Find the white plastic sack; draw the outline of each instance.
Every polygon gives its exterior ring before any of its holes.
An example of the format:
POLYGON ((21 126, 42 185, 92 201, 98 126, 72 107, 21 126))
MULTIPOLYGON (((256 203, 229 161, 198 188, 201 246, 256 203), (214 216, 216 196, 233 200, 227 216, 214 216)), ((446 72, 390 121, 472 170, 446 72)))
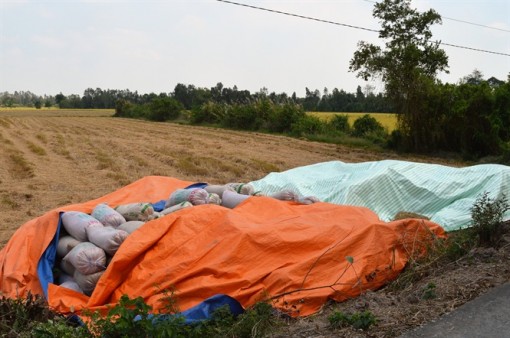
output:
POLYGON ((74 276, 64 273, 60 273, 60 274, 57 281, 58 285, 78 292, 83 293, 83 292, 73 277, 74 276))
POLYGON ((57 283, 59 285, 65 282, 70 281, 75 281, 71 273, 71 275, 64 272, 61 272, 58 274, 57 283))
POLYGON ((129 234, 133 233, 135 231, 142 226, 142 225, 146 223, 142 221, 129 221, 120 225, 120 226, 116 229, 125 231, 129 234))
POLYGON ((85 213, 76 211, 69 211, 63 213, 61 217, 63 226, 68 233, 73 237, 78 240, 85 243, 88 239, 86 233, 86 229, 89 227, 102 227, 104 226, 100 221, 93 217, 85 213))
POLYGON ((83 294, 84 292, 76 281, 72 280, 73 281, 67 281, 63 283, 60 284, 61 287, 64 287, 75 291, 83 294))
POLYGON ((100 271, 92 274, 83 274, 76 270, 73 276, 76 282, 86 295, 90 296, 94 290, 100 277, 103 275, 104 271, 100 271))
POLYGON ((245 200, 251 196, 248 195, 240 194, 234 191, 227 190, 223 193, 222 198, 222 206, 232 209, 245 200))
MULTIPOLYGON (((116 229, 112 227, 92 227, 87 229, 87 235, 90 241, 109 255, 113 256, 115 254, 119 247, 129 235, 126 231, 116 229)), ((79 271, 81 272, 86 274, 84 271, 79 271)), ((106 264, 106 260, 104 264, 106 264)))
POLYGON ((155 211, 151 216, 150 214, 148 221, 149 221, 163 217, 164 215, 159 212, 157 212, 155 211))
POLYGON ((222 201, 219 195, 215 193, 209 193, 209 198, 208 196, 209 202, 207 203, 212 204, 221 205, 222 201))
POLYGON ((71 263, 62 259, 60 262, 59 266, 61 271, 65 272, 67 274, 72 276, 74 273, 76 269, 75 268, 71 263))
POLYGON ((190 203, 191 202, 185 201, 173 206, 167 208, 161 211, 160 214, 165 215, 169 214, 178 210, 194 206, 190 203))
POLYGON ((200 205, 207 204, 208 202, 209 193, 205 189, 197 188, 190 189, 178 189, 172 193, 168 199, 165 204, 165 209, 170 207, 181 203, 187 201, 194 205, 200 205))
POLYGON ((126 221, 142 221, 144 222, 148 220, 150 215, 151 215, 155 212, 151 203, 131 203, 129 204, 119 205, 114 209, 118 212, 124 217, 126 221))
POLYGON ((203 188, 209 193, 214 193, 218 195, 218 196, 222 196, 222 195, 225 190, 230 190, 234 191, 234 189, 233 188, 228 186, 229 185, 207 185, 207 186, 203 188))
POLYGON ((67 255, 75 246, 81 243, 83 243, 71 236, 62 236, 64 237, 60 237, 57 246, 57 253, 59 257, 63 257, 67 255))
POLYGON ((91 215, 102 223, 103 225, 108 226, 117 227, 121 224, 126 222, 126 219, 118 212, 114 209, 109 206, 105 203, 101 203, 96 206, 93 210, 91 215))
POLYGON ((245 195, 253 195, 255 191, 253 185, 252 185, 248 183, 228 183, 226 186, 232 190, 240 194, 245 195))
MULTIPOLYGON (((106 256, 105 251, 101 248, 90 242, 83 242, 74 247, 63 259, 63 261, 68 262, 72 264, 76 270, 83 274, 90 274, 106 269, 106 256)), ((91 227, 90 229, 101 229, 105 227, 91 227)))

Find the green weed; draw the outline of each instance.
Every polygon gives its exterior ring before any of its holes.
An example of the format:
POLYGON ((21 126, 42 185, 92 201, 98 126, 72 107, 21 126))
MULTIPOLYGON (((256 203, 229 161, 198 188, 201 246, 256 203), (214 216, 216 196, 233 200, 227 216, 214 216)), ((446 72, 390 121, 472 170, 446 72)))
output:
POLYGON ((0 336, 5 337, 22 337, 24 333, 30 332, 31 329, 39 322, 45 322, 53 317, 52 313, 47 308, 45 299, 40 296, 35 296, 29 293, 26 298, 19 298, 15 299, 5 298, 0 298, 0 336))
POLYGON ((429 282, 425 288, 423 290, 421 298, 425 300, 434 299, 437 297, 436 291, 436 287, 435 283, 431 282, 429 282))
POLYGON ((340 311, 336 311, 328 317, 329 322, 331 328, 335 329, 344 327, 351 326, 356 329, 360 329, 365 331, 369 329, 373 325, 377 324, 377 319, 373 313, 367 310, 361 312, 356 312, 352 314, 347 314, 340 311))

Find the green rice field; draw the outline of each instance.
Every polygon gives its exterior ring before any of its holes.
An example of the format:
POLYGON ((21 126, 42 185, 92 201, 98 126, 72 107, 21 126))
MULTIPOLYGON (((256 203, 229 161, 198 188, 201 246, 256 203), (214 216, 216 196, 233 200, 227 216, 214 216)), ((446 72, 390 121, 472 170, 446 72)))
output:
POLYGON ((352 126, 355 120, 361 117, 366 114, 368 114, 373 117, 379 122, 390 132, 396 129, 397 123, 397 118, 396 114, 390 113, 356 113, 346 112, 342 113, 336 112, 309 112, 308 114, 319 117, 322 120, 328 121, 328 120, 332 119, 334 115, 347 115, 349 123, 352 126))

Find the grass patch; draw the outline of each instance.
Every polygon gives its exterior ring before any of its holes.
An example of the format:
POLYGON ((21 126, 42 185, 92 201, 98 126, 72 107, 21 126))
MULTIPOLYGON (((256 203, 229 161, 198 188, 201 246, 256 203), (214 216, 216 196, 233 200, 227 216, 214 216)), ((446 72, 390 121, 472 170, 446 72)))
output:
POLYGON ((95 157, 98 163, 97 168, 98 169, 100 170, 105 169, 115 169, 116 167, 113 159, 107 154, 101 151, 97 151, 95 157))
POLYGON ((344 134, 331 135, 327 134, 317 134, 315 135, 309 134, 303 136, 303 138, 307 140, 321 142, 326 143, 339 144, 354 148, 358 148, 370 150, 379 152, 383 151, 383 147, 374 143, 373 141, 365 138, 355 137, 344 134))
POLYGON ((0 117, 34 117, 32 116, 39 117, 111 117, 115 113, 115 109, 67 109, 49 108, 39 109, 28 107, 15 107, 11 108, 5 107, 0 107, 0 117))
POLYGON ((0 126, 2 126, 6 128, 10 128, 11 124, 11 122, 5 119, 0 119, 0 126))
POLYGON ((3 134, 0 133, 0 142, 1 140, 4 144, 13 145, 13 143, 10 139, 6 139, 3 135, 3 134))
POLYGON ((107 177, 114 180, 123 186, 128 184, 131 183, 127 176, 120 172, 116 171, 114 172, 109 172, 106 174, 106 178, 107 177))
POLYGON ((182 172, 188 175, 197 175, 204 176, 209 174, 209 172, 213 170, 205 167, 202 162, 203 159, 196 158, 191 156, 183 156, 177 158, 174 164, 177 169, 182 172))
POLYGON ((8 157, 10 161, 10 168, 9 173, 15 178, 23 179, 26 178, 31 178, 35 176, 33 165, 27 161, 21 152, 11 152, 8 157))
POLYGON ((249 160, 253 163, 250 164, 255 168, 263 171, 267 173, 272 172, 280 172, 280 168, 274 164, 263 160, 255 159, 251 159, 249 160))
POLYGON ((30 151, 40 156, 43 156, 47 154, 45 149, 29 141, 27 141, 27 145, 30 151))
POLYGON ((65 138, 61 134, 57 134, 55 138, 57 144, 54 148, 55 153, 58 153, 56 154, 66 157, 64 158, 72 159, 72 157, 69 151, 67 150, 65 138))
POLYGON ((47 144, 48 141, 46 135, 44 134, 39 134, 41 133, 37 134, 34 136, 42 142, 42 143, 47 144))
POLYGON ((145 167, 148 166, 148 162, 144 159, 140 157, 133 156, 131 157, 137 165, 141 167, 145 167))
POLYGON ((3 195, 1 199, 1 204, 10 208, 14 210, 20 207, 20 204, 13 200, 10 196, 6 195, 3 195))
POLYGON ((174 158, 172 165, 181 172, 189 175, 202 176, 217 176, 217 173, 231 173, 236 176, 241 176, 245 171, 243 168, 237 165, 230 164, 223 160, 210 157, 202 157, 198 158, 187 151, 179 152, 173 150, 171 151, 164 151, 163 153, 170 155, 174 158))

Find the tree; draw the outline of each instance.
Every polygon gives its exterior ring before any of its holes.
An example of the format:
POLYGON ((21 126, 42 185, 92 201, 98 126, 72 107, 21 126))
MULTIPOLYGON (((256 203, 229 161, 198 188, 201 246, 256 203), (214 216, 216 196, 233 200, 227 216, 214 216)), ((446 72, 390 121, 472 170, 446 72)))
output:
POLYGON ((163 122, 167 120, 176 119, 184 108, 182 104, 174 98, 166 97, 158 97, 153 99, 149 105, 149 115, 148 117, 150 120, 163 122))
POLYGON ((427 91, 436 80, 437 73, 443 71, 447 72, 448 58, 444 51, 439 48, 440 43, 431 41, 432 35, 430 26, 437 23, 441 23, 441 16, 432 9, 422 13, 410 7, 411 0, 384 0, 374 5, 373 16, 380 20, 382 27, 379 33, 380 38, 386 40, 384 49, 379 46, 362 41, 358 43, 358 48, 350 62, 349 71, 357 72, 357 76, 367 80, 371 78, 381 78, 385 85, 386 94, 398 115, 399 128, 404 139, 409 143, 409 147, 415 150, 426 150, 428 135, 428 125, 432 122, 427 120, 427 114, 422 109, 427 91))
POLYGON ((66 100, 66 96, 61 93, 60 93, 55 96, 55 100, 56 104, 60 107, 58 108, 62 108, 61 105, 64 100, 66 100))
POLYGON ((465 84, 464 83, 472 85, 479 85, 484 79, 483 73, 479 70, 475 68, 472 73, 462 78, 460 81, 461 84, 465 84))

